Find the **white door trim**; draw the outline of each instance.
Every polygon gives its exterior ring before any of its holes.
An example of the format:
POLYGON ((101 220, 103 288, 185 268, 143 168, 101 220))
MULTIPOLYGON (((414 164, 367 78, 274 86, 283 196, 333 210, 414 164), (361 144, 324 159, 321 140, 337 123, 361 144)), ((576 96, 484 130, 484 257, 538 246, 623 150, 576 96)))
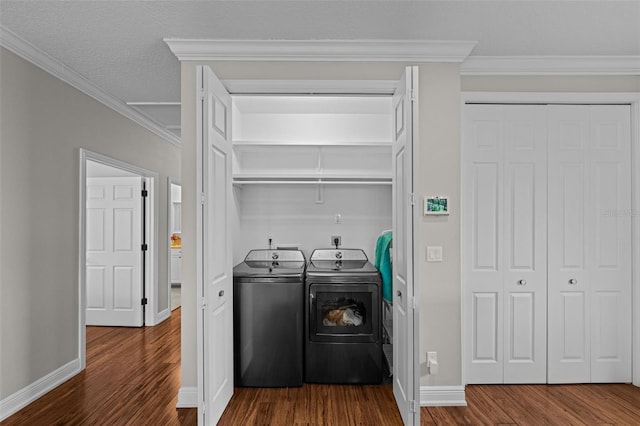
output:
MULTIPOLYGON (((166 237, 168 242, 173 233, 172 224, 173 211, 172 192, 172 185, 178 185, 182 186, 181 179, 173 177, 167 177, 167 226, 166 230, 167 232, 166 237)), ((167 243, 167 280, 168 302, 167 312, 164 311, 159 314, 161 320, 168 318, 171 314, 171 295, 172 291, 171 286, 171 274, 172 270, 171 265, 172 251, 171 244, 167 243)))
POLYGON ((82 370, 86 367, 86 239, 86 165, 88 160, 120 169, 139 175, 145 179, 149 196, 147 200, 146 230, 147 238, 147 243, 151 248, 147 255, 145 278, 145 294, 148 300, 147 309, 145 309, 145 324, 149 326, 156 325, 159 321, 155 314, 157 310, 157 298, 155 292, 157 282, 158 248, 157 250, 158 232, 157 226, 158 220, 158 191, 156 183, 159 177, 157 173, 81 148, 79 158, 78 214, 79 212, 78 231, 79 238, 78 245, 78 305, 79 309, 78 316, 78 353, 82 370))
MULTIPOLYGON (((632 225, 632 294, 633 302, 632 309, 633 313, 632 328, 632 360, 633 384, 640 387, 640 92, 602 92, 588 92, 582 93, 564 92, 461 92, 461 111, 464 116, 464 105, 468 103, 484 103, 507 104, 511 103, 550 104, 631 104, 631 144, 632 166, 632 225)), ((462 379, 466 385, 466 373, 463 361, 462 379)), ((464 355, 466 338, 464 327, 462 337, 464 355)), ((462 294, 465 294, 465 278, 463 275, 462 284, 462 294)), ((467 308, 463 302, 463 315, 467 308)), ((464 122, 464 118, 461 119, 461 127, 464 122)))

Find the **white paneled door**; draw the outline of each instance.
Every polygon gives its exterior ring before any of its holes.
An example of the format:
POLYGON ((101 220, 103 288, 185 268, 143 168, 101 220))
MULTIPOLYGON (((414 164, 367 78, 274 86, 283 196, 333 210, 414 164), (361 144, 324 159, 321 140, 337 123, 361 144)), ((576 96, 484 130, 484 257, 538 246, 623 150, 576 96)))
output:
POLYGON ((465 325, 468 337, 466 351, 468 383, 540 383, 546 380, 546 143, 545 108, 540 106, 467 105, 465 109, 466 122, 464 131, 463 168, 465 210, 463 255, 465 260, 466 306, 465 325))
POLYGON ((630 106, 546 105, 466 105, 463 141, 463 276, 465 284, 466 383, 542 383, 627 382, 631 380, 631 209, 630 106))
POLYGON ((559 105, 550 107, 549 134, 549 179, 554 182, 549 188, 549 383, 600 382, 631 382, 631 209, 630 106, 585 106, 559 105))
POLYGON ((398 83, 393 98, 394 115, 393 174, 392 196, 393 200, 392 223, 394 239, 393 262, 394 267, 393 286, 393 391, 401 415, 405 425, 419 424, 419 410, 416 402, 417 393, 416 343, 414 339, 417 320, 414 301, 413 266, 413 151, 414 125, 414 110, 417 100, 412 95, 418 91, 418 67, 408 67, 403 77, 398 83))
POLYGON ((143 325, 142 285, 142 177, 111 177, 109 178, 87 178, 86 201, 86 324, 90 325, 139 327, 143 325))
POLYGON ((232 197, 231 157, 232 153, 231 130, 231 98, 222 84, 209 67, 198 67, 199 98, 198 125, 200 151, 198 157, 203 161, 199 172, 198 195, 198 251, 202 257, 198 259, 199 283, 199 301, 198 330, 202 344, 198 351, 199 377, 199 421, 207 425, 213 425, 217 423, 233 394, 234 383, 233 376, 233 271, 231 231, 229 226, 232 197))

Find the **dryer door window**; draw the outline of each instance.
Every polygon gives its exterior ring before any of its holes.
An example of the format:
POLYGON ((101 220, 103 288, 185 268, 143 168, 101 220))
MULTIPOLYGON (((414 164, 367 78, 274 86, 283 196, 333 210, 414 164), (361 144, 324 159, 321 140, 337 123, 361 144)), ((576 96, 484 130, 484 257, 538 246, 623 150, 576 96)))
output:
POLYGON ((372 342, 377 341, 380 332, 379 311, 379 286, 373 284, 360 283, 356 284, 321 284, 311 285, 310 290, 311 307, 309 320, 311 341, 358 342, 372 342))

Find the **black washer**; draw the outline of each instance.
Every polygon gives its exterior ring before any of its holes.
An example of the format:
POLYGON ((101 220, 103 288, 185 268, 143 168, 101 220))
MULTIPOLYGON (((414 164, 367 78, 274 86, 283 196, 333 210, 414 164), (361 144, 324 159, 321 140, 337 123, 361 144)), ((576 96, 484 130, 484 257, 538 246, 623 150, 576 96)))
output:
POLYGON ((243 262, 234 268, 234 365, 236 386, 251 387, 280 387, 303 386, 303 330, 304 316, 303 299, 306 261, 303 252, 296 250, 251 250, 243 262))

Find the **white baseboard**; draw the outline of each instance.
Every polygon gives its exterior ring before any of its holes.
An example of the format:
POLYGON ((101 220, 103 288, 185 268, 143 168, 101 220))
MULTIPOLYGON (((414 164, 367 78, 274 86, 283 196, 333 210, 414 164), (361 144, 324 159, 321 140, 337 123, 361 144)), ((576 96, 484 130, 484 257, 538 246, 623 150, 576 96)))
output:
POLYGON ((0 401, 0 421, 4 420, 40 397, 76 375, 81 371, 81 364, 79 359, 75 359, 34 382, 4 399, 0 401))
POLYGON ((420 406, 465 406, 467 405, 465 397, 465 386, 420 386, 420 406))
POLYGON ((198 394, 197 387, 181 387, 178 394, 178 400, 176 408, 198 408, 198 394))
POLYGON ((168 319, 171 315, 171 310, 172 309, 168 308, 156 314, 156 315, 154 319, 155 321, 153 325, 157 325, 168 319))

